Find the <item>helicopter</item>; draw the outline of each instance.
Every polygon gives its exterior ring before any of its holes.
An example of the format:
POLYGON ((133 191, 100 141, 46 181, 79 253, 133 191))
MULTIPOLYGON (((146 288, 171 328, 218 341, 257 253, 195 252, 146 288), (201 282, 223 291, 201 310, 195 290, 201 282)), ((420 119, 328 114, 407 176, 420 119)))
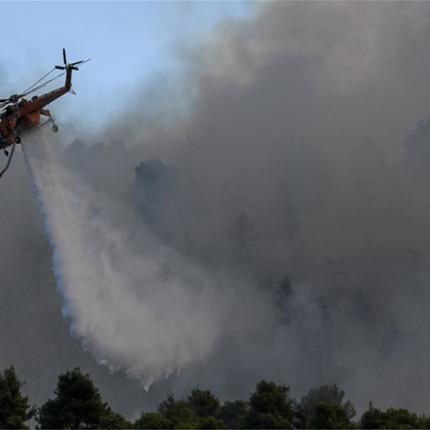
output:
POLYGON ((64 65, 57 65, 27 89, 21 93, 12 95, 4 99, 0 99, 0 148, 8 158, 5 167, 0 172, 0 179, 9 167, 15 150, 16 144, 21 144, 21 136, 29 132, 34 129, 48 124, 52 124, 52 132, 58 132, 58 127, 55 122, 55 119, 49 110, 44 107, 68 92, 74 93, 72 86, 72 72, 79 69, 77 66, 85 63, 91 59, 82 60, 71 63, 67 63, 66 51, 63 47, 63 61, 64 65), (59 78, 65 74, 65 82, 63 86, 41 95, 35 95, 28 101, 25 97, 38 91, 53 81, 59 78), (48 80, 49 75, 57 70, 62 70, 63 72, 48 80), (42 123, 42 117, 47 119, 42 123), (6 149, 11 146, 10 152, 6 149))

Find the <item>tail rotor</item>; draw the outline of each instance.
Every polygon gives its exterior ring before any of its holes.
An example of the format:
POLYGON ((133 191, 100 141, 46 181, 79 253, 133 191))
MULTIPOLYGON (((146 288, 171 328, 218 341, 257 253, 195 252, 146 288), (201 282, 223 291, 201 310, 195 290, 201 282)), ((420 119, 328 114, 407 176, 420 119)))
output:
POLYGON ((62 70, 79 70, 78 66, 77 68, 76 66, 80 64, 83 64, 91 60, 89 58, 85 60, 82 60, 68 64, 67 61, 66 51, 63 47, 62 54, 63 52, 63 60, 64 64, 63 66, 57 65, 56 64, 55 69, 62 70))

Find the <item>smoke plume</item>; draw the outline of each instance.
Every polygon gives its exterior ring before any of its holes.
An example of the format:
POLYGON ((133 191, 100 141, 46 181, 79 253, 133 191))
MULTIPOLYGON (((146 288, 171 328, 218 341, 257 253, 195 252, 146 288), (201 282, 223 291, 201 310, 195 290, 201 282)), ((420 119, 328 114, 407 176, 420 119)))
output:
POLYGON ((125 369, 129 375, 140 379, 147 386, 157 379, 196 362, 206 360, 214 345, 226 329, 224 322, 228 315, 234 315, 239 311, 243 314, 235 329, 242 330, 242 318, 262 308, 257 296, 253 300, 240 298, 238 289, 227 288, 226 280, 205 273, 159 242, 124 208, 98 195, 82 182, 62 161, 57 142, 44 131, 33 135, 25 144, 24 150, 31 171, 34 177, 46 226, 54 252, 54 268, 61 293, 64 299, 63 315, 71 317, 73 334, 82 340, 83 345, 103 363, 114 369, 125 369))
MULTIPOLYGON (((212 279, 216 273, 228 272, 230 289, 244 283, 244 295, 257 291, 272 318, 258 330, 225 334, 205 361, 188 368, 174 383, 177 390, 203 380, 227 396, 240 395, 249 391, 257 378, 268 377, 290 384, 300 392, 317 383, 336 382, 344 386, 358 406, 373 398, 384 405, 401 404, 425 410, 423 385, 429 346, 425 328, 428 324, 426 280, 428 276, 429 243, 425 240, 429 207, 426 188, 428 153, 424 148, 430 129, 425 121, 415 129, 418 121, 428 116, 430 99, 425 87, 429 66, 427 47, 430 36, 429 5, 421 3, 286 3, 268 3, 252 21, 225 21, 194 50, 180 52, 183 69, 169 98, 170 81, 157 80, 151 88, 142 90, 123 118, 114 119, 100 138, 104 143, 90 146, 77 142, 67 149, 70 165, 83 170, 87 179, 101 192, 124 196, 135 209, 143 225, 165 246, 192 262, 212 279), (114 188, 104 186, 112 153, 117 155, 117 164, 130 165, 130 158, 142 161, 116 172, 114 188), (182 113, 172 112, 172 104, 182 106, 182 113), (405 386, 415 387, 416 396, 412 396, 405 386), (93 160, 100 163, 94 172, 93 160)), ((232 332, 237 321, 228 320, 232 332)))
POLYGON ((430 30, 430 3, 345 2, 274 2, 263 6, 255 19, 224 21, 197 48, 180 50, 181 71, 160 76, 124 107, 124 115, 108 120, 104 133, 71 144, 58 156, 54 139, 37 135, 24 146, 39 194, 54 252, 58 284, 75 334, 99 361, 126 371, 147 384, 169 374, 167 384, 179 394, 196 384, 208 386, 223 397, 246 396, 260 377, 292 385, 298 394, 317 384, 338 382, 360 408, 372 399, 382 407, 399 405, 427 412, 430 345, 427 334, 430 266, 430 242, 428 237, 430 140, 428 78, 430 30))

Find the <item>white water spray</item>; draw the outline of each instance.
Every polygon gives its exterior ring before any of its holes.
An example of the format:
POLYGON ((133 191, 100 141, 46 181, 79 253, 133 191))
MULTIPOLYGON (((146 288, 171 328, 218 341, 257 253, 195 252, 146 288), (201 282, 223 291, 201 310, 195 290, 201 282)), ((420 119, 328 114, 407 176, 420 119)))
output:
POLYGON ((112 369, 122 368, 131 376, 139 379, 147 386, 157 379, 185 366, 205 359, 226 326, 230 326, 228 315, 234 315, 234 304, 240 300, 242 309, 246 300, 223 288, 215 287, 201 271, 161 244, 144 229, 131 213, 98 194, 84 183, 63 161, 57 138, 42 130, 29 137, 23 147, 25 157, 34 180, 53 252, 53 263, 59 289, 64 299, 63 313, 72 320, 72 333, 80 339, 85 348, 92 352, 100 362, 106 364, 112 369))

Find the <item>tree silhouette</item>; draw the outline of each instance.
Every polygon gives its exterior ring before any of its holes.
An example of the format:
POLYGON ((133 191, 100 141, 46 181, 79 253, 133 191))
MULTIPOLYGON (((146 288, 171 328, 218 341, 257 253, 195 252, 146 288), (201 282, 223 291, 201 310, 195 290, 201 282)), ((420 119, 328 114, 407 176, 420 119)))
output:
POLYGON ((388 408, 385 412, 379 409, 374 407, 372 402, 370 402, 368 410, 363 413, 360 422, 360 427, 364 429, 401 429, 424 428, 429 428, 430 421, 426 416, 419 417, 416 414, 405 409, 388 408))
POLYGON ((28 397, 23 396, 21 393, 21 389, 24 384, 17 375, 13 366, 12 366, 0 373, 0 428, 7 429, 27 429, 25 422, 35 414, 35 408, 30 406, 28 402, 28 397))
POLYGON ((288 396, 289 391, 289 387, 282 385, 276 385, 275 383, 262 380, 257 384, 255 392, 250 396, 249 407, 245 422, 247 428, 266 428, 275 429, 292 427, 293 412, 292 403, 288 396))
POLYGON ((355 414, 354 407, 350 401, 344 401, 344 392, 335 384, 331 385, 323 385, 316 389, 311 389, 306 396, 302 397, 301 401, 297 407, 296 414, 300 428, 350 428, 352 425, 352 419, 355 414))
POLYGON ((131 427, 131 424, 118 414, 114 413, 107 404, 103 402, 99 392, 88 375, 81 373, 79 369, 75 369, 64 374, 59 375, 57 386, 55 391, 56 397, 47 401, 40 409, 38 419, 41 428, 98 428, 102 427, 107 428, 124 428, 131 427))
POLYGON ((140 418, 133 423, 133 428, 138 429, 169 429, 173 428, 172 423, 167 418, 163 417, 160 413, 154 412, 147 412, 142 414, 140 418))

